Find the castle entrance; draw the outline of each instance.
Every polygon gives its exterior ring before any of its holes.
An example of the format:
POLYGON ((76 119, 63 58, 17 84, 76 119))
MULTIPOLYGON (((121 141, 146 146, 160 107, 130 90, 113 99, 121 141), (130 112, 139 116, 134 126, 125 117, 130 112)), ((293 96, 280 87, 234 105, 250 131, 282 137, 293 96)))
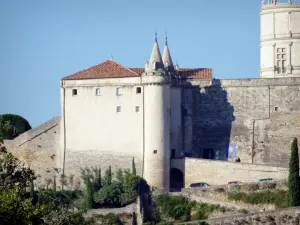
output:
POLYGON ((184 187, 184 175, 182 171, 178 169, 174 168, 171 168, 170 173, 170 190, 176 191, 179 190, 184 187))

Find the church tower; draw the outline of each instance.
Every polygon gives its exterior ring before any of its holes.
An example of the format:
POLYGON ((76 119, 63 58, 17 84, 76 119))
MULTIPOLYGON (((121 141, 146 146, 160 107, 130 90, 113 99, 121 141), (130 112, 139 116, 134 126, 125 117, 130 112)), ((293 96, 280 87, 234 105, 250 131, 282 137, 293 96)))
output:
MULTIPOLYGON (((149 63, 145 62, 145 70, 141 77, 144 91, 144 165, 143 176, 150 185, 168 191, 170 183, 170 131, 171 99, 171 76, 168 74, 161 56, 156 36, 149 63)), ((171 60, 168 64, 172 64, 171 60)))
POLYGON ((261 20, 260 43, 260 74, 261 78, 297 77, 300 77, 300 2, 296 2, 292 0, 283 0, 279 2, 278 0, 263 0, 260 14, 261 20))

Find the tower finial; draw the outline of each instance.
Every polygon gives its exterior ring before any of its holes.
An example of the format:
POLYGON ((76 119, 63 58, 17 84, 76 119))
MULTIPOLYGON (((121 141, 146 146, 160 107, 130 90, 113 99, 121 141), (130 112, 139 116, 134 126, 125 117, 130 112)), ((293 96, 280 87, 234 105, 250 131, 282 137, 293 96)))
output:
POLYGON ((155 42, 157 42, 157 30, 155 30, 155 42))
POLYGON ((168 40, 167 33, 167 29, 165 33, 166 35, 166 46, 167 44, 167 38, 168 40))

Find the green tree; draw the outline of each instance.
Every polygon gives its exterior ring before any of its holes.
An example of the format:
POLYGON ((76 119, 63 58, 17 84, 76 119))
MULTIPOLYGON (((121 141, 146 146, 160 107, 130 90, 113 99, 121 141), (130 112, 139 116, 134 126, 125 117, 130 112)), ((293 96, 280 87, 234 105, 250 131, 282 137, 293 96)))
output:
POLYGON ((65 174, 61 174, 60 179, 61 189, 64 190, 64 186, 67 186, 68 184, 67 180, 67 176, 65 174))
POLYGON ((93 208, 93 187, 91 182, 90 179, 87 179, 86 182, 86 203, 87 209, 89 209, 93 208))
POLYGON ((117 182, 119 182, 121 184, 125 183, 124 182, 124 177, 122 169, 118 169, 118 171, 116 173, 116 178, 117 182))
POLYGON ((104 205, 113 206, 117 207, 122 205, 122 201, 121 196, 123 193, 123 189, 121 184, 117 182, 113 182, 112 184, 103 186, 99 191, 94 194, 94 201, 97 203, 104 205))
POLYGON ((0 116, 2 117, 4 121, 9 122, 11 126, 3 132, 3 138, 6 139, 12 139, 17 136, 31 129, 31 127, 28 121, 22 117, 18 115, 10 114, 4 114, 0 116))
POLYGON ((56 176, 54 174, 53 183, 53 191, 56 192, 56 176))
POLYGON ((112 183, 112 177, 113 175, 111 170, 111 166, 109 166, 109 167, 105 172, 104 180, 103 181, 103 185, 106 186, 111 185, 112 183))
POLYGON ((288 187, 288 195, 289 205, 292 206, 300 206, 300 186, 299 167, 299 158, 298 147, 297 138, 294 138, 293 143, 292 141, 291 154, 289 164, 289 168, 288 187))
POLYGON ((136 175, 136 170, 134 158, 132 160, 132 174, 135 175, 136 175))

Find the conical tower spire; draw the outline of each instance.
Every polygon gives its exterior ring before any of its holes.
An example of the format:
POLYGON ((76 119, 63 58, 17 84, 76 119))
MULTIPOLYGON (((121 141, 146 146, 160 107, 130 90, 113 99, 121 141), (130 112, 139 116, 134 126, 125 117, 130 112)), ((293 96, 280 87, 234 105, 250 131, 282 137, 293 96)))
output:
POLYGON ((156 70, 162 68, 164 68, 163 62, 160 51, 159 46, 157 40, 157 34, 155 31, 155 41, 153 46, 152 53, 150 58, 148 70, 156 70))
POLYGON ((166 39, 163 55, 163 61, 164 65, 167 69, 172 68, 173 68, 173 64, 169 49, 168 46, 167 37, 166 35, 166 39))

